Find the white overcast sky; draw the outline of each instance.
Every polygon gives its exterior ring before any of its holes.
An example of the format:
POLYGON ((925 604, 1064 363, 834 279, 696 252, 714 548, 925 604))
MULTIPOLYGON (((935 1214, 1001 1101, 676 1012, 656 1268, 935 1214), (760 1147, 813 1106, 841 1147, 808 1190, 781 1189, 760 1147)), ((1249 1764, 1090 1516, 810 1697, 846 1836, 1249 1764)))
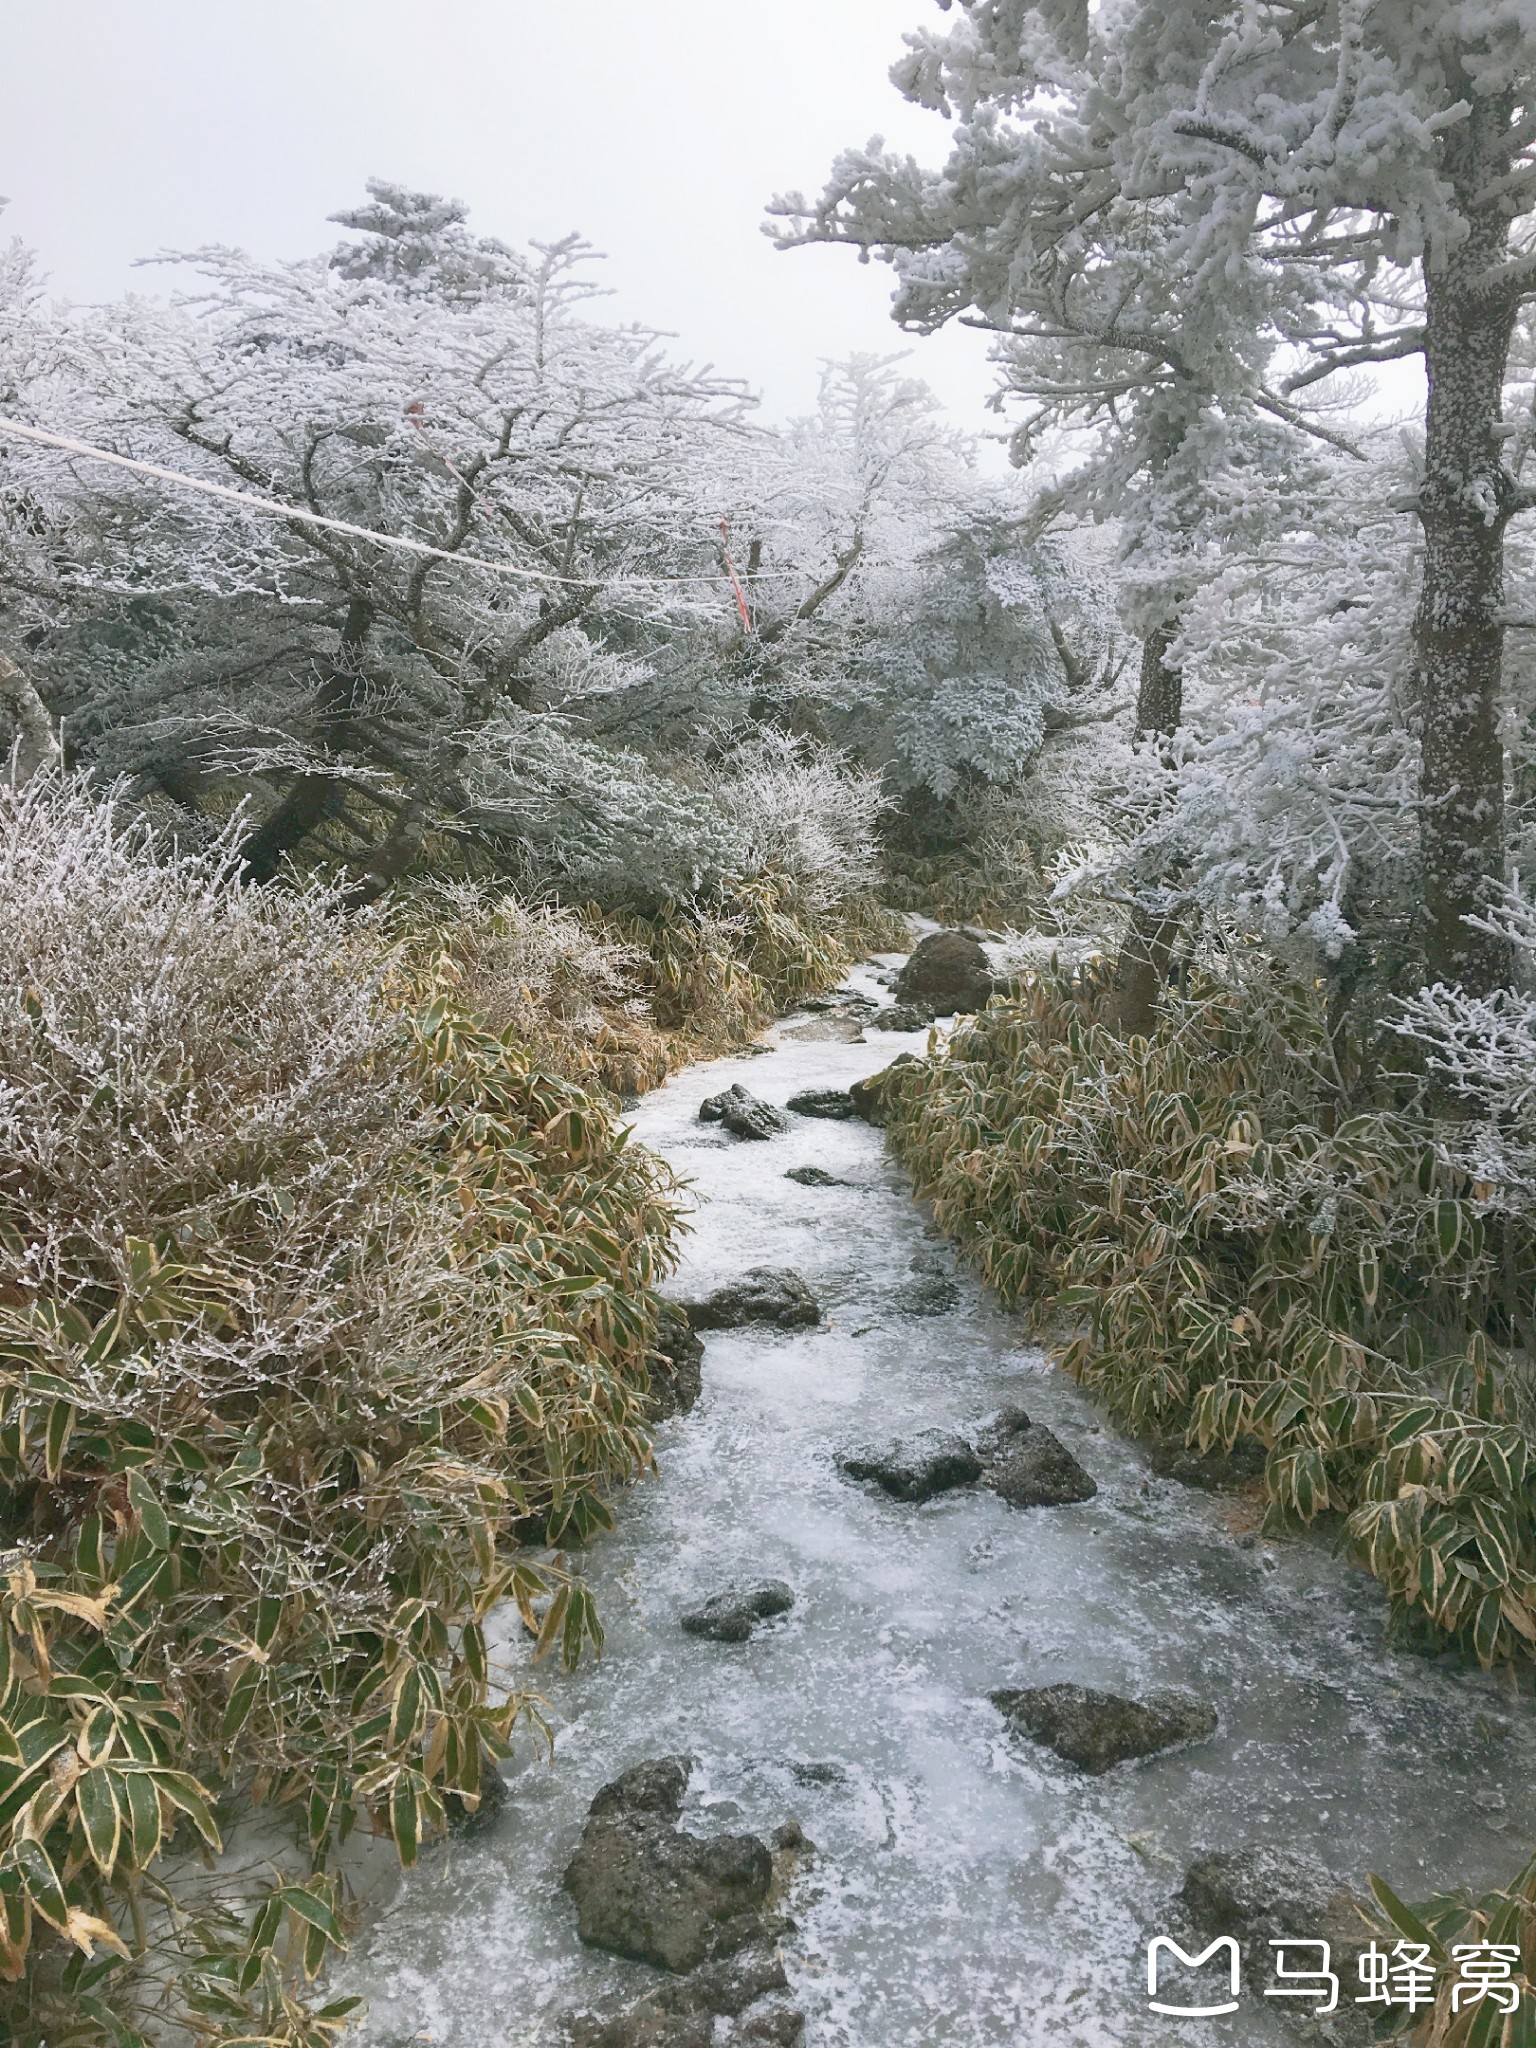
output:
POLYGON ((135 257, 222 240, 270 257, 326 250, 340 233, 324 216, 361 198, 365 176, 378 175, 466 200, 474 227, 515 242, 579 231, 604 252, 613 313, 675 331, 680 353, 750 380, 776 418, 808 408, 823 357, 906 350, 961 425, 995 433, 984 337, 958 330, 929 340, 903 336, 888 319, 891 273, 843 248, 776 253, 760 232, 765 202, 777 189, 819 190, 835 151, 878 134, 937 163, 947 144, 943 121, 905 105, 885 76, 906 29, 944 19, 930 0, 236 0, 1 0, 0 189, 10 200, 0 227, 36 248, 59 293, 80 301, 165 285, 163 273, 131 270, 135 257))

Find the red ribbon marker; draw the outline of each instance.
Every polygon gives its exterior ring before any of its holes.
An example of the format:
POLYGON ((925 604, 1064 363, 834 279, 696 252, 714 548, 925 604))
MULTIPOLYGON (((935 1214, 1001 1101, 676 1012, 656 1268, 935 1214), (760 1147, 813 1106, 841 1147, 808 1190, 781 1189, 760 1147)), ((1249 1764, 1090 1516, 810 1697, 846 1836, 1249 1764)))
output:
POLYGON ((729 549, 728 524, 723 518, 718 524, 722 539, 726 566, 744 629, 749 634, 752 630, 752 620, 748 604, 729 549))

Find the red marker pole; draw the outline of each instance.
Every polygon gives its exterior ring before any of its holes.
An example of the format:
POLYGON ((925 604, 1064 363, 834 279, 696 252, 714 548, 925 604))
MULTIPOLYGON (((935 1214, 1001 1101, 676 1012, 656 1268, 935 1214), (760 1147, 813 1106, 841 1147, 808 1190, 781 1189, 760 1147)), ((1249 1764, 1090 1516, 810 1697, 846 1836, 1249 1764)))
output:
POLYGON ((728 524, 722 519, 718 526, 722 537, 726 566, 744 629, 749 634, 752 630, 752 620, 748 604, 729 549, 728 524))

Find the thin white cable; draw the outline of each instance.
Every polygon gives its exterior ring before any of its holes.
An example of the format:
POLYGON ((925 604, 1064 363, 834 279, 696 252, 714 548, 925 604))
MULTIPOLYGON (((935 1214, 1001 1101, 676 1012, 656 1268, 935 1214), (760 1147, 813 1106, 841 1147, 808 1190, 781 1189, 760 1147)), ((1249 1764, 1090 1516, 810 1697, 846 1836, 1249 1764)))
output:
MULTIPOLYGON (((568 577, 519 567, 470 554, 448 550, 404 536, 392 535, 175 471, 163 466, 118 454, 76 439, 20 423, 0 415, 0 431, 262 512, 292 522, 323 528, 378 545, 459 565, 479 567, 503 577, 573 588, 598 582, 599 587, 647 588, 716 580, 707 574, 659 578, 622 577, 613 579, 568 577)), ((767 572, 778 580, 794 577, 794 571, 767 572)))

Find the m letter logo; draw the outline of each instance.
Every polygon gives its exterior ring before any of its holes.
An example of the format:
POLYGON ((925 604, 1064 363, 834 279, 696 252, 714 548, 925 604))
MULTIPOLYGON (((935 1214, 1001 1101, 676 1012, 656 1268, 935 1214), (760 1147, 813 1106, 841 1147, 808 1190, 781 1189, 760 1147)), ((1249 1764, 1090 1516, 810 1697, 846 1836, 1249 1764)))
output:
POLYGON ((1240 1952, 1237 1940, 1229 1937, 1217 1939, 1198 1955, 1190 1955, 1169 1937, 1159 1935, 1149 1943, 1147 1953, 1147 1982, 1150 2010, 1161 2014, 1179 2017, 1214 2017, 1238 2011, 1240 1984, 1240 1952), (1158 2002, 1158 1956, 1161 1949, 1188 1969, 1198 1970, 1225 1950, 1229 1958, 1230 2002, 1194 2007, 1158 2002))

